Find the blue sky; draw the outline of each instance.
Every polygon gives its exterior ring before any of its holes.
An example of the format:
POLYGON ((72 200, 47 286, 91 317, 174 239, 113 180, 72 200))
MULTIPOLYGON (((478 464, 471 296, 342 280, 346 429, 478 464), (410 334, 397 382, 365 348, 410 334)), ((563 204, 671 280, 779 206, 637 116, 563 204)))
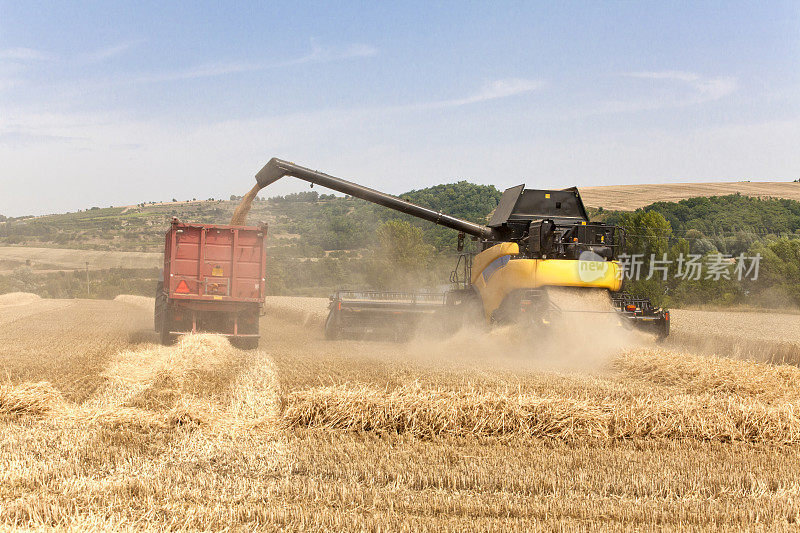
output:
MULTIPOLYGON (((395 193, 461 178, 505 188, 519 183, 548 188, 629 183, 758 180, 800 179, 800 8, 797 2, 641 2, 372 3, 225 3, 0 2, 0 214, 16 216, 155 200, 218 197, 244 193, 253 182, 253 174, 274 155, 395 193)), ((305 186, 287 179, 270 187, 273 194, 300 190, 305 186)))

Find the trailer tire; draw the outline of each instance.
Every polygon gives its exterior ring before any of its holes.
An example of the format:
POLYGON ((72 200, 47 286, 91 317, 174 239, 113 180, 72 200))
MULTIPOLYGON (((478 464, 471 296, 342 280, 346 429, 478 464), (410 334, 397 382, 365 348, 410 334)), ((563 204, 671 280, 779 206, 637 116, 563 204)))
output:
POLYGON ((163 281, 159 281, 156 288, 154 310, 154 329, 156 332, 160 332, 162 324, 164 311, 164 304, 167 296, 163 292, 163 281))
MULTIPOLYGON (((177 336, 170 333, 170 307, 166 296, 160 289, 156 296, 154 316, 154 323, 155 329, 158 334, 160 344, 165 345, 171 345, 175 343, 177 336)), ((163 284, 159 282, 159 290, 163 284)))
POLYGON ((326 320, 324 328, 324 335, 327 340, 335 340, 340 339, 342 335, 338 314, 335 309, 331 309, 326 320))
POLYGON ((175 344, 177 339, 177 335, 170 333, 169 312, 169 307, 166 303, 164 306, 163 317, 160 328, 159 333, 159 338, 160 344, 167 346, 175 344))

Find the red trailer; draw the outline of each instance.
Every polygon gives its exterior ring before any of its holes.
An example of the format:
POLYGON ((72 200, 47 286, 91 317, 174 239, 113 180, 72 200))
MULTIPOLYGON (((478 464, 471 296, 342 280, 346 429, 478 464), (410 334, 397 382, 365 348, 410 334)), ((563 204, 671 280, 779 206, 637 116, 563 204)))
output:
POLYGON ((222 334, 247 347, 256 347, 259 338, 258 323, 265 296, 266 224, 260 227, 181 223, 174 217, 165 239, 163 274, 157 288, 154 318, 155 328, 164 344, 172 342, 177 335, 201 331, 222 334))

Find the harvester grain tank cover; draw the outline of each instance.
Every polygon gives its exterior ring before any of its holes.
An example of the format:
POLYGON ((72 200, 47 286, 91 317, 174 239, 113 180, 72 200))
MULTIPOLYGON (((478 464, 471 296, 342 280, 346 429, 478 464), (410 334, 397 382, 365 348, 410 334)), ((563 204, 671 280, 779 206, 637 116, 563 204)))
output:
POLYGON ((530 220, 551 218, 561 220, 588 221, 589 218, 577 188, 573 187, 561 190, 547 190, 525 189, 523 184, 508 189, 504 192, 488 226, 496 228, 515 220, 530 220))

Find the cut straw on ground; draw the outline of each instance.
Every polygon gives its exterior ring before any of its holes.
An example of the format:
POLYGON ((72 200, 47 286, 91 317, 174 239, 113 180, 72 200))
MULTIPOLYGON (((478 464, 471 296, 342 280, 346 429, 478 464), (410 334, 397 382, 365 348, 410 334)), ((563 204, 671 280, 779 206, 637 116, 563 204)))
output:
POLYGON ((278 380, 271 362, 262 352, 243 352, 232 347, 225 338, 213 335, 190 335, 181 338, 176 345, 167 347, 151 345, 119 353, 104 372, 105 383, 94 397, 81 404, 68 403, 49 382, 11 384, 0 385, 0 414, 10 416, 43 416, 76 422, 162 427, 175 426, 200 426, 216 432, 227 432, 256 427, 275 429, 278 425, 280 400, 278 380))
POLYGON ((781 444, 800 443, 800 418, 796 415, 797 405, 793 403, 769 405, 750 399, 731 398, 721 399, 708 395, 681 395, 669 398, 638 397, 626 400, 590 401, 571 398, 524 395, 501 395, 496 392, 474 391, 427 390, 403 387, 390 391, 363 386, 340 385, 290 392, 284 417, 288 425, 295 427, 322 428, 383 434, 403 434, 426 439, 441 437, 555 438, 564 440, 589 439, 632 439, 651 438, 707 440, 723 442, 738 441, 781 444))

